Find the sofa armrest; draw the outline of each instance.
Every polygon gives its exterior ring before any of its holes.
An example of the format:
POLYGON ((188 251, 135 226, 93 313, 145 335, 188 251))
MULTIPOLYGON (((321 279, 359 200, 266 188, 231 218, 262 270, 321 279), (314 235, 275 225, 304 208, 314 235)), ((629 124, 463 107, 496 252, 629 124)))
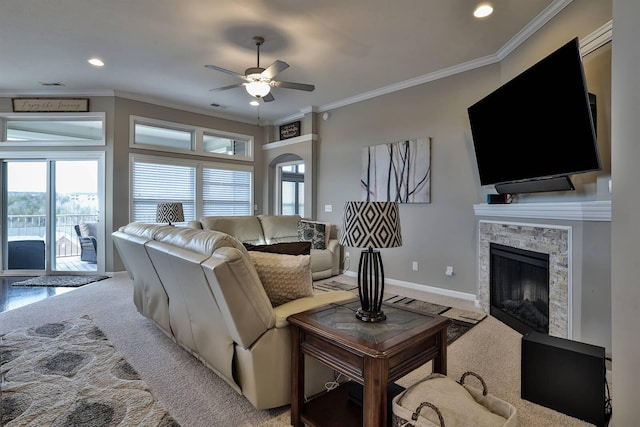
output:
POLYGON ((332 254, 332 261, 331 265, 332 275, 333 276, 340 274, 341 255, 341 246, 338 239, 331 239, 328 244, 327 248, 332 254))
POLYGON ((350 299, 356 298, 357 295, 348 291, 331 291, 321 293, 308 297, 300 298, 281 305, 274 308, 276 319, 275 327, 280 328, 287 327, 288 323, 287 318, 291 315, 321 306, 336 302, 344 301, 350 299))

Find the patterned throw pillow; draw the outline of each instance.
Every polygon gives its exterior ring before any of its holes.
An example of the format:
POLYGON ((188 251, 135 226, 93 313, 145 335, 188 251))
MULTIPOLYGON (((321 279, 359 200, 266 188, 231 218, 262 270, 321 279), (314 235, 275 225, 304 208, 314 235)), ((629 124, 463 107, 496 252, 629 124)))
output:
POLYGON ((298 237, 300 241, 311 241, 311 249, 326 249, 326 224, 312 221, 300 220, 298 223, 298 237))
POLYGON ((312 278, 310 259, 310 255, 286 255, 263 252, 249 251, 250 257, 254 265, 265 290, 273 306, 276 307, 285 303, 296 299, 313 295, 312 278))

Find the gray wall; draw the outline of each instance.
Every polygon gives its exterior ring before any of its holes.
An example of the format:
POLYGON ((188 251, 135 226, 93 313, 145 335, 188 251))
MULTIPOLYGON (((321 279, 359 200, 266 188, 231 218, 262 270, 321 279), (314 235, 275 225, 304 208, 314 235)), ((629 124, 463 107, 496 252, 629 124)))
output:
MULTIPOLYGON (((318 147, 317 196, 317 218, 341 225, 344 202, 350 200, 361 200, 359 182, 361 170, 361 149, 367 146, 421 137, 431 137, 431 204, 404 204, 400 206, 403 247, 382 250, 385 276, 395 280, 438 287, 472 294, 476 294, 476 278, 475 219, 472 205, 479 200, 479 182, 468 121, 466 108, 499 85, 499 66, 493 65, 330 111, 329 120, 318 120, 319 143, 318 147), (453 277, 444 276, 445 268, 453 265, 455 273, 453 277), (332 213, 323 212, 326 204, 333 205, 332 213), (412 271, 412 261, 418 261, 419 271, 412 271)), ((357 266, 360 250, 351 250, 351 271, 357 266)))
POLYGON ((640 323, 640 261, 640 227, 637 222, 640 209, 640 169, 638 165, 640 157, 640 67, 640 28, 638 24, 640 17, 640 2, 633 0, 613 0, 612 98, 612 178, 613 184, 612 205, 612 302, 613 388, 613 414, 612 425, 619 427, 638 425, 640 414, 637 387, 640 382, 640 371, 637 366, 640 359, 640 341, 637 336, 640 323))

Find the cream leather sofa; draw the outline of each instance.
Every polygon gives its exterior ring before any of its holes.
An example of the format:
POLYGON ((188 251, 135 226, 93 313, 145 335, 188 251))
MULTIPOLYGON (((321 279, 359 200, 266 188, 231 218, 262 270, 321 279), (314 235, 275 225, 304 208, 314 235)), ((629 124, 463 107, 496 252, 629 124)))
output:
MULTIPOLYGON (((298 223, 302 218, 298 215, 258 215, 256 216, 212 216, 204 217, 197 221, 189 221, 188 226, 194 228, 220 231, 234 236, 242 242, 258 245, 298 241, 298 223)), ((311 264, 313 281, 330 277, 340 274, 341 246, 336 236, 337 232, 335 226, 329 225, 329 238, 325 249, 311 249, 311 264)))
MULTIPOLYGON (((236 238, 221 232, 169 226, 131 223, 112 234, 117 249, 133 282, 135 305, 140 313, 151 320, 178 344, 189 351, 259 409, 278 407, 290 403, 290 375, 291 339, 287 316, 324 304, 352 298, 353 294, 341 291, 323 293, 291 301, 274 308, 270 302, 246 249, 236 238)), ((321 391, 325 382, 333 378, 333 372, 312 359, 306 362, 307 396, 321 391)))

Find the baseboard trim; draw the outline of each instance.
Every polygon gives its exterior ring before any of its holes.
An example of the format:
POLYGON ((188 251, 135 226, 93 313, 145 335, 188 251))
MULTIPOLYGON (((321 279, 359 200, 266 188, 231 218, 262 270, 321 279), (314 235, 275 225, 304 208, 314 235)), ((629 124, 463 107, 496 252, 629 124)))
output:
MULTIPOLYGON (((456 298, 469 301, 473 301, 477 308, 480 305, 476 295, 437 287, 393 279, 386 278, 385 282, 389 284, 412 290, 433 293, 439 295, 456 298)), ((357 272, 347 270, 342 272, 342 274, 352 277, 357 277, 357 272)))

